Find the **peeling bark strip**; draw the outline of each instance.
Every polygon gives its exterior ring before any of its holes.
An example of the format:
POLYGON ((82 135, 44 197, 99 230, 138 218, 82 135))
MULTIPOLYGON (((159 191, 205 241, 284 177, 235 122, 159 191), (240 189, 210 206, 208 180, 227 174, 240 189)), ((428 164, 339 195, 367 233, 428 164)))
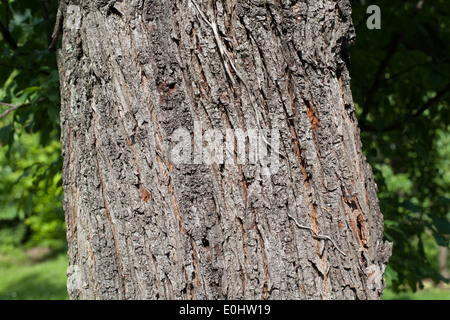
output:
POLYGON ((62 102, 61 120, 64 163, 65 208, 69 249, 68 289, 71 299, 379 299, 383 291, 385 266, 391 253, 391 244, 383 242, 382 229, 383 223, 371 170, 362 153, 346 63, 347 47, 354 37, 349 1, 309 0, 305 1, 239 0, 162 0, 98 1, 67 0, 62 7, 63 45, 58 54, 62 102), (196 137, 194 123, 201 123, 202 130, 218 130, 225 138, 227 130, 246 132, 253 129, 280 133, 280 168, 273 175, 263 175, 261 164, 241 161, 234 147, 235 160, 224 164, 205 164, 193 158, 193 164, 176 164, 171 161, 172 134, 181 127, 191 134, 192 148, 196 153, 204 147, 196 137))

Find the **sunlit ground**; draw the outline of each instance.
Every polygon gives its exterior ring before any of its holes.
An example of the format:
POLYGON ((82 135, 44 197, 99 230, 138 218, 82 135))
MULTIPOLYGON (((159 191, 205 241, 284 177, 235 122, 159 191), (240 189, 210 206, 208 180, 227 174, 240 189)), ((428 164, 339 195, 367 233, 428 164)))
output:
POLYGON ((0 256, 0 300, 59 300, 68 299, 66 287, 66 281, 67 257, 64 253, 59 255, 45 259, 44 261, 37 261, 21 256, 17 259, 10 256, 0 256))

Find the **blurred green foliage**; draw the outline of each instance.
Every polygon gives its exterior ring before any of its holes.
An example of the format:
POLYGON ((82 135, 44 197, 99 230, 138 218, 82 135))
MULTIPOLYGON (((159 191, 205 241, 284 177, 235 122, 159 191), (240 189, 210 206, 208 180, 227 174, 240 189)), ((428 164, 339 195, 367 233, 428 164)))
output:
POLYGON ((18 246, 25 242, 30 246, 34 245, 51 246, 57 248, 65 246, 63 241, 65 232, 63 212, 61 208, 62 199, 61 176, 59 161, 60 144, 58 140, 54 140, 49 144, 45 146, 40 145, 34 135, 23 134, 15 138, 15 142, 9 150, 9 154, 7 158, 4 153, 0 153, 0 202, 2 206, 0 213, 0 243, 4 246, 18 246))
POLYGON ((0 9, 0 146, 0 245, 2 249, 15 246, 50 246, 57 249, 65 247, 65 229, 62 205, 61 169, 59 115, 60 103, 58 74, 55 61, 55 54, 47 49, 54 22, 54 13, 57 7, 57 1, 36 1, 0 0, 0 9))
POLYGON ((353 17, 357 35, 355 43, 351 48, 351 62, 352 90, 357 110, 364 152, 373 169, 379 192, 380 207, 385 217, 385 237, 394 243, 393 254, 388 266, 387 274, 394 290, 422 287, 422 279, 430 278, 436 281, 443 280, 439 272, 436 260, 438 246, 449 246, 450 219, 450 112, 449 108, 450 88, 450 7, 447 0, 423 1, 418 0, 392 1, 383 0, 373 1, 353 0, 353 17), (366 27, 367 7, 373 3, 381 8, 381 29, 370 30, 366 27))
MULTIPOLYGON (((418 0, 392 1, 384 0, 372 1, 356 0, 352 2, 357 39, 350 49, 351 61, 352 89, 359 119, 364 152, 373 169, 378 186, 381 209, 385 216, 385 238, 394 243, 394 251, 387 270, 388 283, 393 291, 410 288, 414 290, 427 278, 441 280, 436 260, 438 246, 449 246, 450 170, 449 82, 450 66, 450 7, 447 0, 424 1, 418 0), (366 26, 367 6, 376 3, 381 9, 381 30, 369 30, 366 26)), ((54 53, 48 50, 57 7, 56 0, 0 0, 0 145, 0 248, 41 245, 59 248, 65 245, 64 218, 62 208, 61 168, 59 136, 59 86, 54 53)))

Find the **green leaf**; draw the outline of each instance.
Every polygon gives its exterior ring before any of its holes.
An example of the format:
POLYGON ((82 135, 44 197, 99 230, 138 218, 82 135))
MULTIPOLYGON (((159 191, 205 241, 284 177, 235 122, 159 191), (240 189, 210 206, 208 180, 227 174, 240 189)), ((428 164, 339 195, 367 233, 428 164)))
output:
POLYGON ((434 216, 434 215, 430 218, 432 218, 433 222, 434 225, 440 234, 445 234, 450 235, 450 223, 447 219, 440 217, 434 216))
POLYGON ((12 140, 14 129, 13 123, 5 126, 0 129, 0 144, 1 146, 10 145, 12 142, 12 140))
POLYGON ((391 279, 393 281, 398 281, 398 272, 397 272, 388 264, 386 268, 386 269, 385 273, 387 278, 391 279))
POLYGON ((397 227, 399 226, 399 222, 397 221, 386 219, 384 221, 385 226, 390 227, 397 227))
POLYGON ((43 89, 41 87, 33 86, 34 87, 29 87, 25 89, 18 92, 17 94, 19 101, 19 103, 23 103, 28 99, 32 100, 36 97, 38 93, 42 92, 43 89))
POLYGON ((59 125, 60 123, 60 112, 59 108, 55 108, 52 104, 48 109, 48 114, 51 120, 55 123, 59 125))
POLYGON ((449 240, 440 234, 433 234, 433 236, 436 242, 439 246, 445 247, 449 247, 449 240))
POLYGON ((29 87, 18 92, 17 95, 17 96, 24 95, 29 95, 37 91, 41 90, 41 88, 36 86, 32 86, 34 87, 29 87))

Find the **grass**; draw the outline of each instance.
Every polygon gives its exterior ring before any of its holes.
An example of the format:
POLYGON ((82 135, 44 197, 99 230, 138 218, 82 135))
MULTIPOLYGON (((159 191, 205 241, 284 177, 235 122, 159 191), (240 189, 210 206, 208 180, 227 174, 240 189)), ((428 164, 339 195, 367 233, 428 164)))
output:
MULTIPOLYGON (((0 300, 64 300, 68 299, 66 284, 67 279, 65 274, 68 262, 66 254, 60 254, 56 256, 44 257, 44 260, 32 258, 28 255, 16 251, 14 255, 0 255, 0 300)), ((383 300, 450 300, 450 286, 440 287, 435 287, 430 284, 423 289, 415 293, 408 291, 398 294, 388 289, 384 290, 383 300)))
POLYGON ((450 289, 436 288, 426 289, 418 291, 414 294, 411 290, 403 293, 396 294, 389 290, 386 290, 383 296, 383 300, 450 300, 450 289))
POLYGON ((17 259, 3 256, 0 257, 0 300, 67 300, 68 296, 66 286, 67 255, 61 254, 54 257, 48 258, 43 261, 35 262, 29 260, 22 256, 17 259))
POLYGON ((413 292, 410 290, 403 292, 399 293, 395 293, 389 289, 384 290, 383 300, 450 300, 450 285, 441 285, 437 287, 430 283, 425 285, 424 289, 413 292))

